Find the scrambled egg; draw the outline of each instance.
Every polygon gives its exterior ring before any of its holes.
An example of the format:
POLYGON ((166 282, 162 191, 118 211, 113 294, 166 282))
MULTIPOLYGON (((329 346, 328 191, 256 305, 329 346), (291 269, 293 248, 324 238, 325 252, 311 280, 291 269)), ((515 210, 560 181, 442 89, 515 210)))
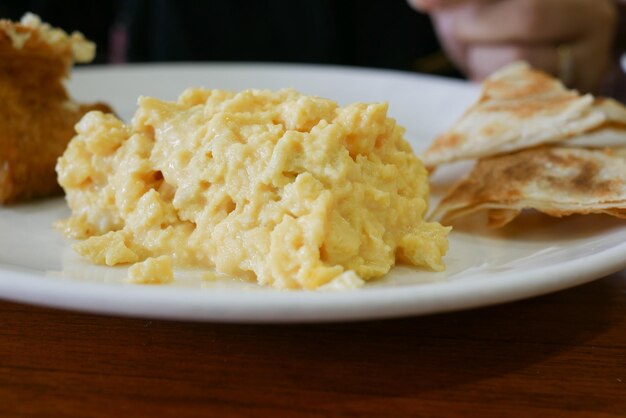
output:
POLYGON ((141 284, 163 284, 171 282, 173 279, 172 258, 164 255, 156 258, 149 257, 145 261, 132 265, 128 270, 128 279, 130 283, 141 284))
POLYGON ((96 112, 88 113, 76 126, 77 134, 57 164, 58 180, 66 192, 72 216, 61 225, 68 236, 85 240, 74 246, 77 252, 95 263, 111 265, 141 261, 150 257, 169 256, 175 265, 201 267, 283 289, 353 287, 388 272, 397 261, 438 271, 443 269, 442 258, 447 249, 447 227, 423 221, 428 197, 427 172, 403 137, 404 130, 387 116, 387 103, 357 103, 342 107, 330 100, 302 95, 291 89, 276 91, 250 90, 237 93, 219 90, 187 89, 175 103, 148 97, 140 97, 136 114, 128 126, 114 116, 96 112))

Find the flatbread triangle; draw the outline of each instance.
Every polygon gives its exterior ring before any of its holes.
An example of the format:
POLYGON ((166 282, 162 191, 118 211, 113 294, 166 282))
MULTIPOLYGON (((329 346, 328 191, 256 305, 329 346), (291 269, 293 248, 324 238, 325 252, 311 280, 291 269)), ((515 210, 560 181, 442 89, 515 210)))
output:
POLYGON ((431 167, 460 160, 485 157, 514 151, 547 143, 558 143, 578 138, 579 143, 572 142, 571 146, 579 146, 582 140, 586 146, 602 147, 609 143, 626 143, 626 107, 610 99, 596 99, 591 95, 580 95, 577 91, 568 89, 557 79, 531 67, 527 63, 518 62, 501 69, 485 80, 480 97, 448 131, 439 136, 421 156, 426 166, 431 167))

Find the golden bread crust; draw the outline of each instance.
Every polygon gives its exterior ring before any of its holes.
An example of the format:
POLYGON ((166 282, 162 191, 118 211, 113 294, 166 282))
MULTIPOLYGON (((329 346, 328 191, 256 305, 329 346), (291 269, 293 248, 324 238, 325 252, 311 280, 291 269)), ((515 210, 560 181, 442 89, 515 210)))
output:
POLYGON ((425 164, 430 167, 465 159, 480 158, 510 152, 543 144, 554 143, 563 144, 577 138, 570 146, 579 146, 584 134, 585 146, 600 148, 608 142, 615 143, 620 141, 626 145, 626 107, 610 99, 594 98, 589 95, 581 96, 577 91, 569 90, 558 80, 523 63, 516 63, 501 69, 485 80, 480 97, 450 129, 439 136, 421 156, 425 164))
POLYGON ((75 59, 76 40, 83 36, 64 36, 57 30, 2 20, 0 24, 0 117, 0 205, 60 193, 61 189, 57 183, 54 169, 57 159, 63 152, 69 141, 74 135, 74 126, 86 112, 91 110, 112 111, 106 104, 80 104, 72 102, 63 84, 75 59), (46 31, 54 33, 52 38, 46 31))
POLYGON ((441 202, 432 215, 446 224, 457 218, 482 210, 489 210, 489 225, 493 227, 501 227, 512 221, 523 209, 535 209, 552 216, 559 217, 574 214, 603 213, 622 218, 626 216, 626 159, 619 155, 615 155, 609 150, 605 151, 585 149, 551 147, 543 146, 509 154, 485 158, 478 161, 469 175, 458 183, 441 202))

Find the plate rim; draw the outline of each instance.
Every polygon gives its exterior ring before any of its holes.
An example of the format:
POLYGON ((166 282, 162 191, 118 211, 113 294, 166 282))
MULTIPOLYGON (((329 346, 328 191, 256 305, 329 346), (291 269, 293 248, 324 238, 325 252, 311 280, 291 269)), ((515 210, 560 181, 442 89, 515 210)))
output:
POLYGON ((504 275, 509 282, 503 282, 503 274, 466 282, 460 280, 388 287, 333 291, 287 291, 271 290, 243 292, 239 290, 209 289, 191 289, 176 287, 128 285, 124 292, 120 292, 120 284, 78 282, 70 279, 52 279, 20 268, 0 266, 0 298, 13 301, 90 313, 141 318, 216 322, 261 323, 337 322, 395 318, 457 311, 516 301, 554 292, 587 283, 626 268, 626 242, 599 252, 546 267, 536 267, 523 271, 514 271, 504 275), (182 295, 189 304, 181 311, 179 302, 182 295), (232 295, 237 296, 242 303, 232 304, 232 295), (519 279, 534 273, 538 274, 524 281, 519 279), (38 286, 39 292, 32 293, 32 286, 38 286), (364 311, 363 306, 376 308, 364 311), (571 271, 578 272, 572 278, 571 271), (424 300, 427 292, 430 299, 424 300), (453 302, 442 305, 442 301, 453 302), (158 305, 158 310, 150 309, 158 305))
MULTIPOLYGON (((457 280, 329 292, 283 291, 272 290, 244 292, 240 290, 210 289, 191 289, 179 287, 160 287, 129 285, 120 293, 120 284, 81 282, 69 279, 55 278, 24 268, 0 263, 0 299, 90 313, 142 318, 220 322, 263 323, 331 322, 382 319, 456 311, 515 301, 553 292, 586 283, 626 268, 626 241, 594 253, 548 266, 542 266, 522 271, 517 270, 469 281, 457 280), (189 304, 181 308, 181 295, 189 304), (237 304, 232 303, 232 295, 238 296, 237 304)), ((296 71, 303 70, 338 72, 349 74, 357 72, 366 75, 428 80, 457 87, 476 89, 476 84, 467 81, 405 71, 339 65, 260 62, 176 62, 176 63, 97 65, 73 69, 73 75, 107 72, 196 69, 238 69, 256 67, 296 71)), ((481 276, 478 272, 467 276, 481 276)))

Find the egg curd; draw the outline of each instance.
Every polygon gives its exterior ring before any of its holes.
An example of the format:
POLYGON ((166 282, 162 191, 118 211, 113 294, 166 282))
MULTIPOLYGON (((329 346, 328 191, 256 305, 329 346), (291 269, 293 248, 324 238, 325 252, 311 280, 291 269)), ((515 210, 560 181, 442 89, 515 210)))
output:
POLYGON ((60 225, 67 236, 81 239, 74 250, 94 263, 107 265, 128 264, 149 260, 131 270, 132 282, 157 283, 159 275, 171 281, 171 266, 199 267, 282 289, 350 288, 387 273, 397 261, 437 271, 443 270, 442 257, 447 249, 447 229, 437 223, 423 222, 429 191, 426 171, 403 137, 404 130, 387 116, 387 103, 357 103, 342 107, 332 100, 302 95, 294 90, 248 90, 237 93, 219 90, 187 89, 175 103, 148 97, 139 98, 137 112, 129 126, 110 114, 90 111, 76 126, 77 134, 57 163, 58 180, 65 190, 72 215, 60 225))

